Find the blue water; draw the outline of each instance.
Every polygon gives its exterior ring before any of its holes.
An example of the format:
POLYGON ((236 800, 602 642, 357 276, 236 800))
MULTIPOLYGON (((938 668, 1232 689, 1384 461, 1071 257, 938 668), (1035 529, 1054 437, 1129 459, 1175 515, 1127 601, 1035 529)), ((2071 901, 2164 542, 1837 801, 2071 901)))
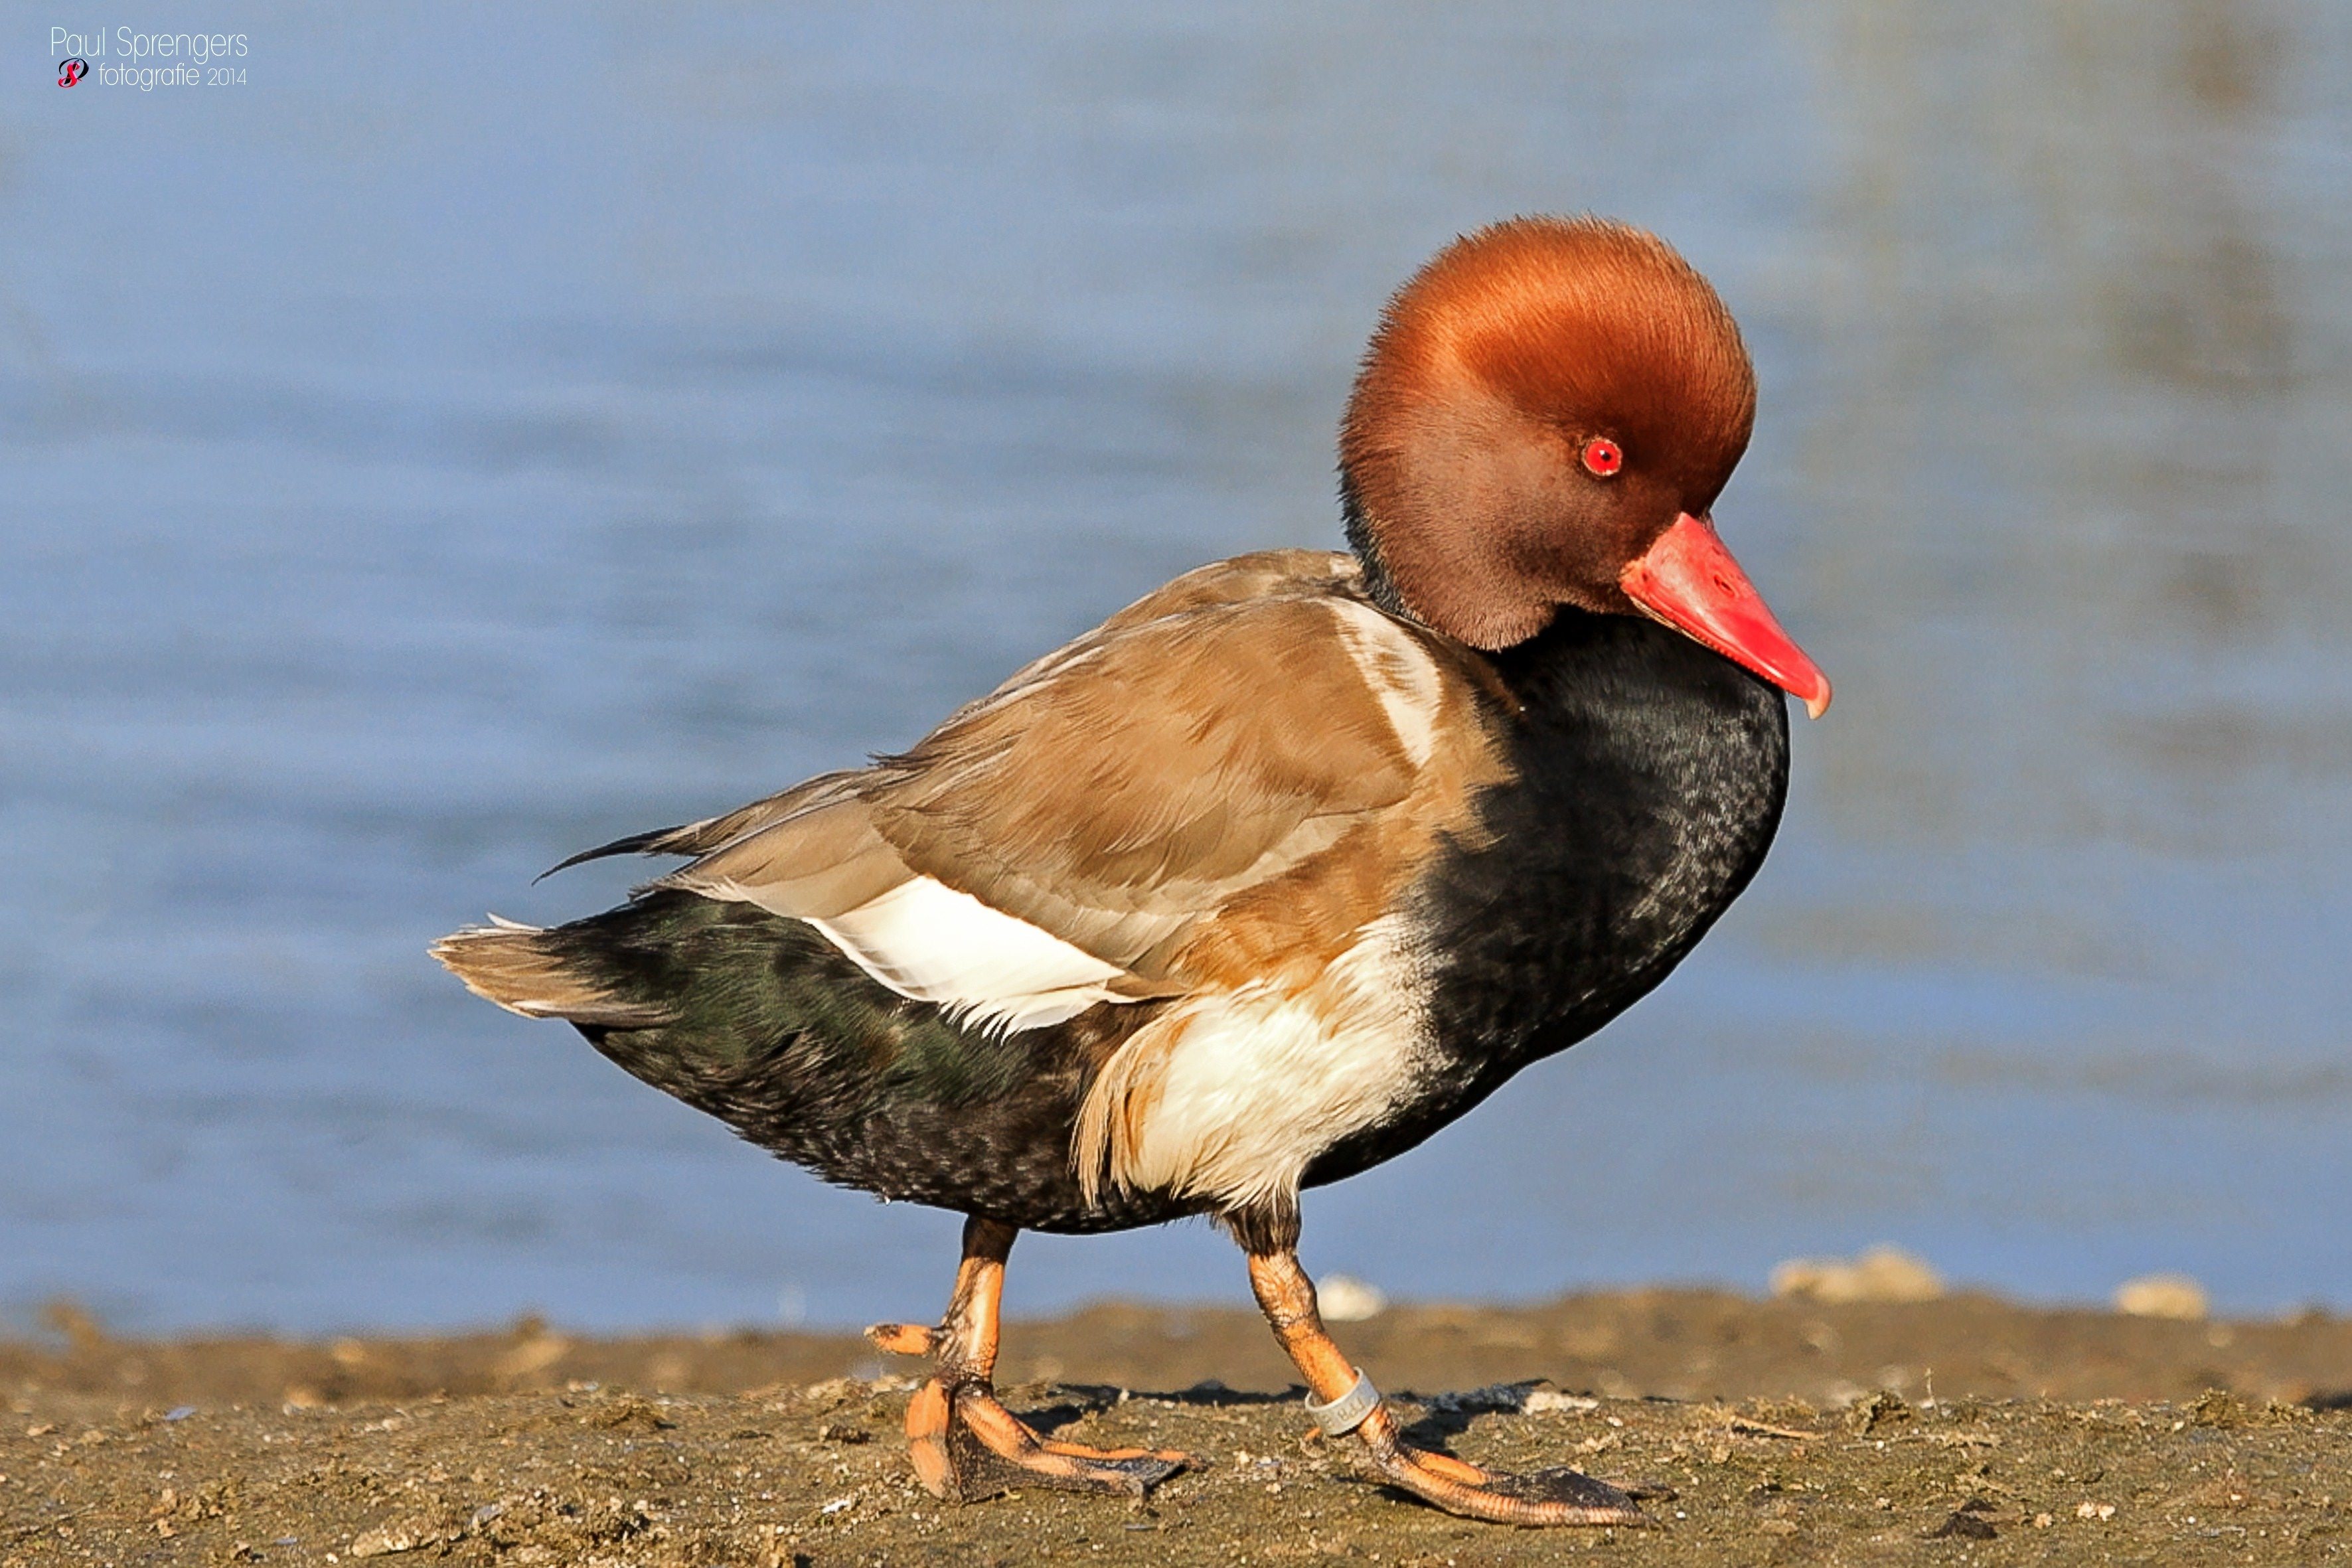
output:
MULTIPOLYGON (((533 1308, 579 1325, 854 1321, 926 1310, 944 1286, 955 1221, 828 1190, 614 1070, 569 1035, 467 998, 422 950, 483 910, 548 921, 612 900, 630 868, 530 877, 583 844, 709 812, 915 737, 950 707, 1181 568, 1250 547, 1335 543, 1331 428, 1383 294, 1455 231, 1514 211, 1597 208, 1658 228, 1712 276, 1748 329, 1764 388, 1755 447, 1717 511, 1726 535, 1840 693, 1828 721, 1801 727, 1789 825, 1755 889, 1658 995, 1407 1159, 1308 1201, 1307 1257, 1406 1295, 1528 1297, 1581 1284, 1701 1278, 1755 1287, 1779 1258, 1895 1240, 1961 1279, 2040 1298, 2099 1298, 2131 1273, 2184 1268, 2240 1310, 2352 1296, 2352 10, 2328 1, 1454 6, 404 6, 352 17, 294 5, 15 26, 0 79, 0 1310, 68 1292, 127 1328, 477 1323, 533 1308), (40 44, 48 24, 245 31, 245 86, 58 90, 40 44)), ((1230 1245, 1191 1226, 1114 1239, 1024 1242, 1012 1303, 1033 1312, 1099 1293, 1246 1299, 1230 1245)))

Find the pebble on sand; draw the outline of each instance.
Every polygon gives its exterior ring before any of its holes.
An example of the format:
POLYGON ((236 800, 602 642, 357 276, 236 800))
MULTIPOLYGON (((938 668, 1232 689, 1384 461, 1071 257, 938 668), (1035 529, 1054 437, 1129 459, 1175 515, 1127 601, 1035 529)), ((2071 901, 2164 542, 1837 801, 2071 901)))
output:
POLYGON ((1776 1266, 1770 1277, 1770 1289, 1775 1298, 1809 1300, 1827 1304, 1929 1301, 1941 1298, 1946 1289, 1941 1277, 1922 1259, 1890 1245, 1869 1247, 1854 1258, 1794 1258, 1776 1266))
POLYGON ((1320 1316, 1329 1322, 1354 1322, 1370 1320, 1385 1310, 1388 1303, 1384 1293, 1372 1285, 1346 1275, 1335 1273, 1325 1277, 1316 1285, 1320 1316))
POLYGON ((2198 1280, 2186 1275, 2158 1273, 2135 1278, 2117 1287, 2112 1302, 2117 1310, 2128 1315, 2190 1321, 2200 1321, 2207 1318, 2210 1304, 2207 1292, 2198 1280))

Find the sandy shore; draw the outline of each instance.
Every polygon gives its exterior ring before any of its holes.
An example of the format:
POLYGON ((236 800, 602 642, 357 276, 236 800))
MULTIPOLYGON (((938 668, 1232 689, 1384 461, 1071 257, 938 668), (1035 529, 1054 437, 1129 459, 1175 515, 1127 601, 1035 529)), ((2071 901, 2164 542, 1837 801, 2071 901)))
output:
POLYGON ((1003 1370, 1012 1402, 1086 1441, 1183 1447, 1203 1461, 1141 1506, 1037 1491, 955 1510, 916 1490, 897 1442, 910 1373, 847 1336, 777 1333, 589 1341, 526 1321, 505 1332, 427 1341, 121 1341, 68 1313, 58 1343, 0 1345, 10 1415, 0 1428, 0 1563, 325 1563, 356 1558, 529 1564, 1200 1563, 1514 1563, 1594 1551, 1656 1563, 1805 1562, 2352 1563, 2352 1321, 2176 1322, 2024 1308, 1975 1296, 1905 1305, 1814 1306, 1688 1290, 1589 1296, 1529 1309, 1400 1307, 1338 1332, 1430 1438, 1506 1467, 1570 1463, 1646 1493, 1660 1530, 1545 1535, 1465 1524, 1364 1482, 1346 1452, 1308 1439, 1282 1363, 1252 1313, 1107 1307, 1011 1330, 1003 1370), (1543 1379, 1540 1399, 1492 1386, 1543 1379))

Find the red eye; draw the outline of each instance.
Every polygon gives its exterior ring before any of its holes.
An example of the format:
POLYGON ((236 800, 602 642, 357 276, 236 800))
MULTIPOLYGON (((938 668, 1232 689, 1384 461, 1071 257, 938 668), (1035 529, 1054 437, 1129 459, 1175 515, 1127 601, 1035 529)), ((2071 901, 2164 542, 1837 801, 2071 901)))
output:
POLYGON ((1593 475, 1605 478, 1615 474, 1622 468, 1623 460, 1622 450, 1614 442, 1604 437, 1596 437, 1586 443, 1581 454, 1582 465, 1593 475))

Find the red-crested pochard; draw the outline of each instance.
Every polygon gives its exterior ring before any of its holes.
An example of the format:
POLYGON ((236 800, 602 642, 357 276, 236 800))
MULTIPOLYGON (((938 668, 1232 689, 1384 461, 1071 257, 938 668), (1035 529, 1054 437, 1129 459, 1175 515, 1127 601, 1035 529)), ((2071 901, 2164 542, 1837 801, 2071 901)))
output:
POLYGON ((967 1215, 963 1265, 941 1324, 869 1330, 878 1344, 936 1362, 907 1417, 916 1469, 934 1493, 976 1498, 1018 1481, 1138 1494, 1183 1464, 1181 1454, 1092 1450, 1042 1439, 992 1394, 1002 1266, 1019 1229, 1099 1233, 1208 1213, 1241 1243, 1258 1301, 1305 1378, 1313 1417, 1393 1483, 1455 1513, 1516 1524, 1628 1523, 1643 1518, 1625 1494, 1568 1469, 1507 1477, 1407 1443, 1374 1388, 1326 1333, 1297 1254, 1299 1194, 1409 1151, 1531 1063, 1583 1039, 1660 982, 1754 877, 1781 816, 1789 764, 1785 691, 1821 713, 1830 684, 1780 627, 1716 533, 1709 511, 1750 437, 1756 384, 1738 329, 1710 286, 1660 239, 1609 221, 1538 217, 1499 223, 1449 246, 1394 296, 1373 336, 1340 429, 1345 553, 1267 551, 1189 572, 957 711, 911 749, 708 819, 593 849, 691 857, 621 907, 547 931, 500 924, 456 932, 434 950, 475 992, 520 1015, 570 1020, 610 1060, 831 1182, 967 1215))

